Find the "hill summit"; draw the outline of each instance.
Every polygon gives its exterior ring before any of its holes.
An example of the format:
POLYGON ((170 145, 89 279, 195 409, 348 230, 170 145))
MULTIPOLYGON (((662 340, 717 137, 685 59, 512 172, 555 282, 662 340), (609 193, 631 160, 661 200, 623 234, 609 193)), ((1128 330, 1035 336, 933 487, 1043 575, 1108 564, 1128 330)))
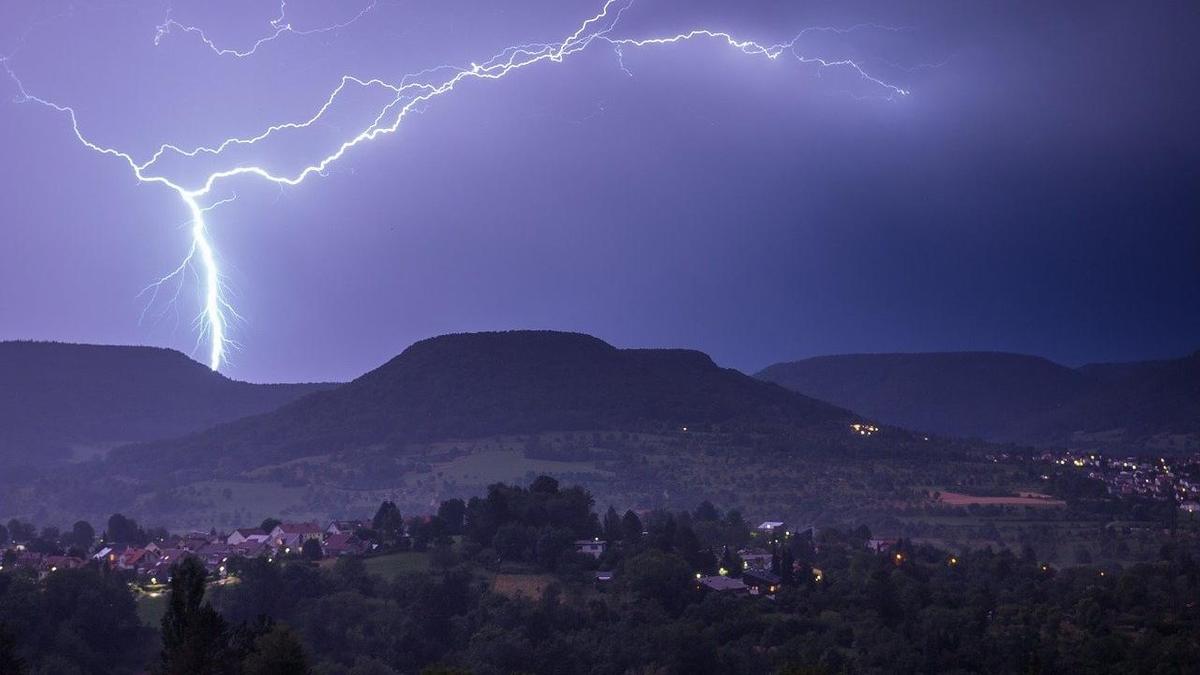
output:
POLYGON ((250 415, 269 411, 308 393, 333 386, 317 384, 261 385, 232 380, 174 350, 139 346, 118 346, 22 341, 0 342, 0 437, 0 460, 34 463, 68 458, 72 447, 134 442, 177 436, 250 415))
POLYGON ((776 431, 835 425, 841 428, 853 418, 850 412, 716 365, 702 352, 673 349, 619 349, 586 334, 543 331, 516 331, 446 335, 417 342, 383 365, 334 390, 312 394, 271 413, 231 423, 183 439, 126 449, 123 456, 151 462, 186 456, 199 463, 219 462, 232 469, 308 455, 378 446, 398 449, 411 442, 538 432, 605 429, 650 430, 776 431))

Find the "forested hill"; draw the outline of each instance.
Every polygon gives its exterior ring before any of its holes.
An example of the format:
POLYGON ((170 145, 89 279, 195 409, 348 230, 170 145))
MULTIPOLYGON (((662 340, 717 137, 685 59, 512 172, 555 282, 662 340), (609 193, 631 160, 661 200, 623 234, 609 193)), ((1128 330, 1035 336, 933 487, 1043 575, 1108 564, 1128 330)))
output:
POLYGON ((447 335, 418 342, 382 366, 337 389, 310 395, 274 412, 222 426, 187 438, 120 450, 122 461, 172 466, 181 457, 208 464, 242 467, 316 453, 325 453, 373 446, 400 447, 407 442, 561 430, 613 429, 667 431, 795 431, 810 428, 847 437, 852 413, 714 364, 708 356, 692 350, 619 349, 591 336, 561 332, 517 331, 512 332, 447 335))
POLYGON ((12 341, 0 343, 0 462, 34 464, 66 458, 71 447, 135 442, 182 435, 235 419, 272 410, 303 395, 335 386, 326 384, 291 384, 261 385, 230 380, 174 350, 150 347, 89 345, 45 342, 12 341))
POLYGON ((1187 357, 1153 362, 1090 365, 1072 369, 1038 357, 999 353, 868 354, 821 357, 767 367, 758 377, 889 423, 940 434, 1045 445, 1061 445, 1120 450, 1189 451, 1200 449, 1200 352, 1187 357))

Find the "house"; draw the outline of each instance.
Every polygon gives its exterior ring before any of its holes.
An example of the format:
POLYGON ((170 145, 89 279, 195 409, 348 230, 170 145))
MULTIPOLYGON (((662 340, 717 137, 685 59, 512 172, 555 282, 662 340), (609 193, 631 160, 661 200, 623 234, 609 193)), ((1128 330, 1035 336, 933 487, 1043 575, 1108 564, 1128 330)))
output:
POLYGON ((319 543, 321 539, 322 533, 318 525, 312 522, 305 522, 301 523, 281 523, 274 528, 270 534, 271 544, 277 549, 290 550, 299 552, 305 542, 309 540, 315 540, 319 543))
POLYGON ((86 564, 83 559, 71 556, 49 555, 42 560, 40 573, 43 575, 60 570, 71 569, 76 569, 86 564))
POLYGON ((191 551, 195 551, 218 539, 213 535, 197 531, 189 533, 183 536, 182 540, 178 546, 191 551))
POLYGON ((589 555, 595 558, 600 558, 607 549, 607 541, 597 538, 590 540, 579 540, 575 542, 575 549, 577 553, 589 555))
POLYGON ((224 574, 224 566, 229 557, 236 554, 235 547, 222 543, 211 543, 195 552, 195 555, 201 559, 207 570, 220 574, 224 574))
POLYGON ((614 572, 611 570, 602 570, 594 572, 594 581, 598 584, 606 584, 614 579, 614 572))
POLYGON ((153 550, 144 548, 130 547, 124 550, 121 554, 117 556, 115 563, 117 568, 124 569, 135 569, 155 560, 159 557, 157 549, 153 550))
POLYGON ((103 546, 95 553, 91 557, 92 559, 102 563, 111 564, 115 564, 118 555, 123 551, 124 547, 110 544, 103 546))
POLYGON ((1183 511, 1189 513, 1196 513, 1200 512, 1200 503, 1193 501, 1187 501, 1180 503, 1179 508, 1183 511))
POLYGON ((749 587, 739 579, 735 579, 727 576, 699 576, 696 581, 698 590, 709 592, 728 593, 734 595, 749 594, 749 587))
POLYGON ((750 588, 750 593, 758 595, 774 595, 781 587, 781 580, 779 576, 767 570, 763 570, 756 569, 744 572, 742 576, 742 582, 750 588))
POLYGON ((770 552, 760 549, 742 549, 738 551, 738 556, 743 562, 743 569, 759 569, 770 570, 773 564, 773 556, 770 552))
POLYGON ((265 532, 258 528, 237 528, 226 538, 226 543, 234 546, 250 542, 262 543, 270 540, 270 534, 265 532))
POLYGON ((897 543, 897 539, 869 539, 866 543, 866 548, 874 552, 879 553, 884 552, 894 547, 897 543))
POLYGON ((327 535, 352 534, 361 529, 371 529, 371 523, 364 520, 333 520, 325 530, 327 535))
POLYGON ((273 551, 270 545, 269 541, 248 541, 241 544, 230 546, 230 556, 240 556, 246 558, 256 558, 270 555, 273 551))
POLYGON ((323 545, 323 555, 326 557, 336 557, 348 555, 358 555, 366 551, 366 544, 351 533, 335 533, 327 536, 323 545))
POLYGON ((168 549, 163 549, 160 556, 152 567, 161 567, 168 568, 180 560, 192 554, 189 550, 181 548, 172 548, 168 549))
POLYGON ((42 569, 46 556, 45 554, 28 551, 18 548, 16 558, 14 562, 15 567, 37 570, 42 569))
POLYGON ((764 537, 769 541, 778 541, 790 534, 786 529, 786 524, 782 521, 765 521, 756 527, 753 533, 754 535, 764 537))
POLYGON ((785 523, 781 521, 763 521, 756 529, 757 532, 761 534, 772 535, 783 533, 785 530, 785 523))

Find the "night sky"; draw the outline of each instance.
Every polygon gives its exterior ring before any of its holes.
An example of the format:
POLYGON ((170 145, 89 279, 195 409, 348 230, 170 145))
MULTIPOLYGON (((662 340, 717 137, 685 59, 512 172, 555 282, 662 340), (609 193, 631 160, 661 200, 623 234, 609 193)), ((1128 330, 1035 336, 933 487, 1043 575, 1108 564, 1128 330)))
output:
MULTIPOLYGON (((804 54, 854 60, 872 75, 912 92, 900 97, 843 69, 749 56, 713 40, 624 50, 625 73, 612 46, 596 45, 559 63, 539 63, 496 81, 468 81, 407 117, 397 133, 354 148, 323 175, 286 189, 249 176, 230 180, 209 199, 238 198, 209 212, 208 222, 236 311, 227 375, 255 381, 343 380, 380 364, 417 339, 448 332, 547 327, 588 332, 619 346, 685 346, 707 351, 721 364, 752 371, 777 361, 828 353, 974 349, 1030 352, 1070 364, 1174 356, 1200 349, 1200 49, 1200 4, 1193 2, 852 2, 639 0, 613 35, 638 38, 706 28, 765 43, 785 42, 805 27, 872 24, 847 33, 813 32, 798 43, 804 54)), ((154 44, 170 5, 152 2, 47 3, 10 0, 0 4, 0 50, 29 93, 75 108, 85 135, 145 159, 164 141, 193 147, 311 115, 345 73, 391 80, 444 63, 467 67, 514 43, 562 41, 602 2, 384 1, 344 29, 307 35, 285 34, 246 58, 218 55, 178 27, 154 44)), ((162 288, 152 307, 142 288, 178 265, 189 249, 188 211, 168 188, 137 183, 126 164, 80 146, 67 117, 35 103, 19 103, 16 83, 0 71, 0 338, 165 345, 205 358, 193 321, 201 306, 197 278, 162 288)), ((357 92, 310 133, 237 156, 283 170, 324 154, 380 109, 379 92, 357 92)), ((171 19, 203 28, 216 45, 242 49, 269 33, 277 3, 238 1, 174 3, 171 19)), ((291 0, 287 16, 298 30, 345 22, 368 3, 291 0)))

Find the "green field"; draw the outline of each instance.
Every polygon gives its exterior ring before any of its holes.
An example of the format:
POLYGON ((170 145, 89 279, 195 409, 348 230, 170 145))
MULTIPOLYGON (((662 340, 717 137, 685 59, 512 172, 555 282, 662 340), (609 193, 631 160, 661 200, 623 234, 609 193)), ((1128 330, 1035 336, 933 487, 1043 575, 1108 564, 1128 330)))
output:
POLYGON ((407 552, 402 552, 379 556, 364 558, 364 565, 368 573, 390 580, 402 574, 426 572, 431 569, 429 553, 407 552))
POLYGON ((144 625, 156 628, 160 626, 162 618, 166 611, 168 601, 168 597, 166 593, 151 595, 147 593, 137 593, 135 597, 138 616, 144 625))
POLYGON ((540 474, 574 474, 611 475, 607 472, 597 469, 593 462, 571 462, 526 458, 521 450, 510 449, 487 450, 466 455, 436 466, 435 470, 443 480, 452 480, 462 483, 488 484, 498 482, 511 482, 523 480, 529 473, 540 474))

